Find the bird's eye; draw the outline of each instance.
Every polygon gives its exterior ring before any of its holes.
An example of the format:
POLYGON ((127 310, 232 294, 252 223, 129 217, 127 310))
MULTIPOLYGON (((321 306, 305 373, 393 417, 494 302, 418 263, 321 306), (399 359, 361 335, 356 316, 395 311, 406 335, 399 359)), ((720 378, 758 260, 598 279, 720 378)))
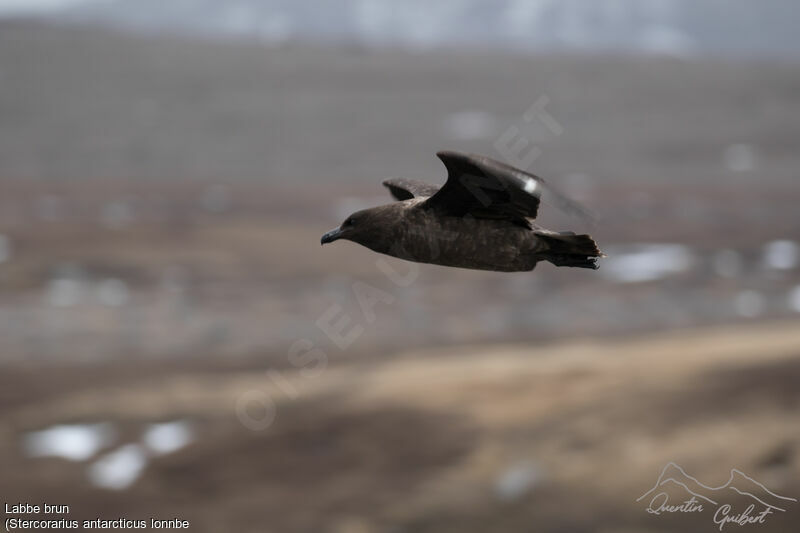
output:
POLYGON ((348 217, 345 221, 343 225, 346 226, 351 226, 354 224, 354 220, 352 217, 348 217))

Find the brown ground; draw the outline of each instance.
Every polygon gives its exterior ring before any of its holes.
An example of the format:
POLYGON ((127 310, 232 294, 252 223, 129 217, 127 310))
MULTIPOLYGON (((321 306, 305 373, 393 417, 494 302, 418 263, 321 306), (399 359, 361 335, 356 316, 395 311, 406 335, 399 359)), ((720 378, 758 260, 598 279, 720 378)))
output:
MULTIPOLYGON (((800 495, 800 433, 794 419, 800 400, 796 384, 800 378, 800 333, 792 322, 735 329, 719 328, 614 340, 585 339, 541 346, 454 347, 397 354, 390 360, 341 365, 309 378, 300 369, 282 369, 277 379, 258 368, 207 371, 201 365, 170 369, 150 363, 131 372, 127 365, 103 365, 62 373, 54 369, 2 374, 3 391, 25 388, 31 375, 51 393, 3 409, 3 474, 0 491, 19 500, 67 503, 74 511, 71 518, 177 516, 191 520, 193 531, 397 531, 469 531, 502 530, 577 531, 703 531, 713 527, 709 513, 678 518, 649 516, 635 499, 652 486, 666 462, 675 461, 708 485, 722 484, 734 466, 783 495, 800 495), (184 417, 194 421, 199 439, 183 451, 152 460, 142 478, 129 490, 117 493, 92 488, 85 479, 83 463, 24 458, 18 446, 20 432, 61 421, 114 421, 123 428, 121 440, 135 441, 143 422, 184 417), (253 432, 237 420, 235 404, 244 391, 261 390, 277 403, 276 419, 267 430, 253 432), (530 490, 507 502, 493 488, 504 471, 534 464, 539 477, 530 490)), ((799 511, 793 507, 758 530, 787 531, 799 511)))

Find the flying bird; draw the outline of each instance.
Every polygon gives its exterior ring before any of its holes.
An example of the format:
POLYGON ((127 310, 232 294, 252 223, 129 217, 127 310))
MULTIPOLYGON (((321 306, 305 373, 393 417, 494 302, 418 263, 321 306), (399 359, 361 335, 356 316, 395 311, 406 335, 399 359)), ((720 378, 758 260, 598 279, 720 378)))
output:
POLYGON ((543 193, 559 208, 586 218, 592 218, 580 205, 558 193, 539 177, 484 156, 441 150, 437 155, 447 168, 447 182, 441 187, 410 179, 390 179, 383 182, 397 202, 354 212, 337 228, 325 233, 320 240, 323 245, 341 239, 350 240, 377 252, 411 261, 472 269, 510 272, 533 270, 539 261, 548 261, 554 265, 597 269, 597 259, 604 256, 590 235, 547 230, 534 223, 543 193))

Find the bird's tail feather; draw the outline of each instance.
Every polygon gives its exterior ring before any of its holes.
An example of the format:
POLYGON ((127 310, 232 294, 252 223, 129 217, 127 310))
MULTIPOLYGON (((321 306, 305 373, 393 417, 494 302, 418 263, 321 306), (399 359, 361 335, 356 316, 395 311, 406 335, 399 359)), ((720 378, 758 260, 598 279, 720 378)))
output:
POLYGON ((538 237, 544 241, 549 248, 540 254, 548 261, 557 266, 564 266, 597 269, 597 258, 605 257, 604 253, 600 250, 591 236, 586 234, 580 235, 541 233, 537 233, 538 237))

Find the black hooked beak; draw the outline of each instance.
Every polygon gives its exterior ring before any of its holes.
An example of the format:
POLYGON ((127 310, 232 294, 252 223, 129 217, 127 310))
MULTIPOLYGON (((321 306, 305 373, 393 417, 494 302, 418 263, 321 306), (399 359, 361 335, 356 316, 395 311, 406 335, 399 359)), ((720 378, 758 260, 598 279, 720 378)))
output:
POLYGON ((342 237, 342 232, 341 228, 336 228, 324 234, 321 238, 321 245, 332 242, 342 237))

